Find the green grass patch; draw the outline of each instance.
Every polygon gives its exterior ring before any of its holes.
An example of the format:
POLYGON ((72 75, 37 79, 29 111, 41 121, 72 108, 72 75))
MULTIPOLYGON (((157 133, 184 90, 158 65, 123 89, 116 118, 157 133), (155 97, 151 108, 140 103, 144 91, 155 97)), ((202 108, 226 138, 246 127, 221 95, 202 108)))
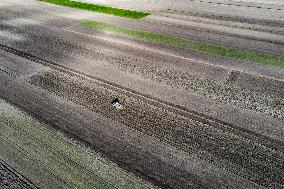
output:
POLYGON ((64 6, 81 9, 90 11, 102 13, 109 14, 117 16, 130 18, 135 19, 139 19, 147 16, 150 15, 149 13, 145 12, 141 12, 128 10, 115 8, 110 7, 106 6, 99 5, 81 2, 79 2, 68 0, 38 0, 40 1, 58 5, 64 6))
POLYGON ((282 68, 284 68, 284 57, 276 55, 261 53, 252 51, 244 50, 238 48, 228 47, 222 45, 195 41, 192 41, 179 37, 163 34, 154 33, 136 30, 105 23, 92 21, 81 22, 81 26, 92 28, 94 28, 105 31, 134 38, 166 45, 181 48, 188 49, 202 53, 212 55, 227 57, 235 59, 240 60, 248 61, 271 66, 282 68))

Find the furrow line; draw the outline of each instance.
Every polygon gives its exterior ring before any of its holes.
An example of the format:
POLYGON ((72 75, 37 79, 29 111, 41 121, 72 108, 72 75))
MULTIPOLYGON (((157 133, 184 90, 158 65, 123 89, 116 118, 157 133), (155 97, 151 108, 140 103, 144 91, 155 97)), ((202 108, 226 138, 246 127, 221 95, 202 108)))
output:
POLYGON ((257 143, 268 147, 274 149, 284 152, 284 146, 283 142, 268 137, 246 129, 236 126, 238 125, 231 124, 195 111, 187 109, 187 108, 164 101, 136 91, 105 80, 82 72, 77 70, 72 69, 66 66, 60 65, 54 62, 45 60, 36 56, 30 54, 7 46, 0 43, 0 49, 31 61, 54 69, 80 78, 89 80, 96 83, 104 88, 108 89, 124 94, 128 95, 152 105, 165 109, 179 115, 181 115, 193 120, 197 121, 203 124, 209 125, 224 131, 233 133, 240 136, 244 137, 257 143), (261 137, 262 141, 258 141, 261 137))

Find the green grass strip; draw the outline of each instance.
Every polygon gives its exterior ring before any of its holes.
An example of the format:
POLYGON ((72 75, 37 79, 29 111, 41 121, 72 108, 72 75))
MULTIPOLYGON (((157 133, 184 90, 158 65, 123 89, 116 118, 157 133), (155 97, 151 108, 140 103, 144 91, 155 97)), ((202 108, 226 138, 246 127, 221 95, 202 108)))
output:
POLYGON ((40 0, 40 1, 54 4, 59 5, 75 8, 91 11, 96 12, 114 15, 117 16, 130 18, 135 19, 139 19, 147 16, 151 14, 145 12, 141 12, 122 9, 115 8, 99 5, 86 3, 73 1, 69 0, 40 0))
POLYGON ((284 68, 284 57, 276 55, 261 53, 252 51, 244 50, 238 48, 228 47, 221 45, 217 44, 186 40, 186 39, 174 36, 163 34, 154 33, 136 30, 131 29, 114 25, 93 21, 81 22, 81 26, 92 28, 94 28, 105 31, 110 32, 121 35, 132 37, 134 38, 166 45, 181 48, 188 49, 202 53, 219 56, 232 58, 234 59, 253 62, 266 65, 282 68, 284 68))

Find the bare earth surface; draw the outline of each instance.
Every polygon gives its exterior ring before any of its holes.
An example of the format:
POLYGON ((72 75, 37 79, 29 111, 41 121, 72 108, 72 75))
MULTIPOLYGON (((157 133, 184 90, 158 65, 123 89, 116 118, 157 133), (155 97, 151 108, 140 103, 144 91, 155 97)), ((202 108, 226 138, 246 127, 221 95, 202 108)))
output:
POLYGON ((114 24, 132 29, 178 36, 186 39, 212 43, 262 53, 284 56, 284 4, 279 0, 264 1, 260 0, 241 1, 243 0, 182 0, 178 1, 166 0, 81 0, 87 2, 128 9, 149 11, 151 15, 140 20, 134 20, 44 3, 33 0, 0 0, 0 99, 0 160, 0 188, 170 188, 174 189, 201 188, 244 188, 284 188, 284 69, 220 56, 209 55, 205 53, 148 42, 80 26, 81 21, 90 20, 114 24))

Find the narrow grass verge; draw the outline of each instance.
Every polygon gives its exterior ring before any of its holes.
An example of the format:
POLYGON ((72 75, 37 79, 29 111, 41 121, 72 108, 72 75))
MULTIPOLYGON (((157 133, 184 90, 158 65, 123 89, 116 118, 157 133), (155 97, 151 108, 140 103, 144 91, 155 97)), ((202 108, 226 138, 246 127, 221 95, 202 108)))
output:
POLYGON ((86 3, 73 1, 69 0, 38 0, 40 1, 53 4, 65 6, 75 8, 91 11, 96 12, 114 15, 117 16, 130 18, 135 19, 139 19, 147 16, 150 15, 149 13, 145 12, 141 12, 128 10, 115 8, 111 7, 93 4, 86 3))
POLYGON ((284 57, 282 56, 275 55, 262 53, 240 49, 239 48, 227 47, 222 45, 195 41, 190 41, 183 38, 170 35, 154 33, 136 30, 105 23, 93 21, 86 21, 81 23, 81 26, 85 27, 94 28, 105 31, 134 38, 166 45, 181 48, 188 49, 202 53, 232 58, 234 59, 248 61, 271 66, 275 67, 284 68, 284 57))

